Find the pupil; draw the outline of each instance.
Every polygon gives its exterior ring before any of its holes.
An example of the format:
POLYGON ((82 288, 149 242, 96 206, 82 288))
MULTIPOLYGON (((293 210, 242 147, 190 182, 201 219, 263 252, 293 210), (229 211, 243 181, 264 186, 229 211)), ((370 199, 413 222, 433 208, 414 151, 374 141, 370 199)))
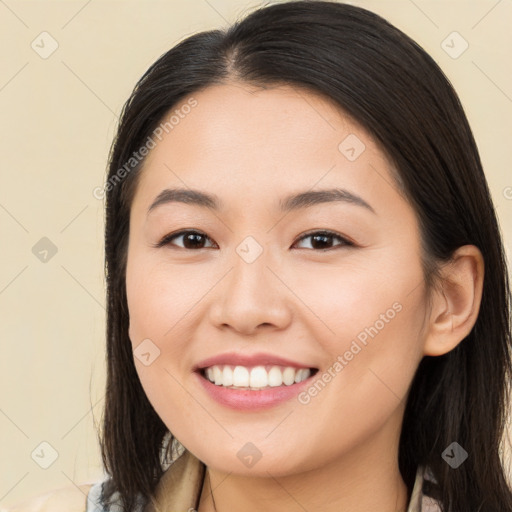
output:
POLYGON ((201 245, 200 239, 202 238, 202 235, 195 233, 189 233, 189 234, 185 236, 185 241, 186 245, 191 242, 192 247, 198 247, 196 246, 201 245), (199 243, 198 241, 199 238, 199 243))
MULTIPOLYGON (((322 239, 325 246, 325 240, 330 238, 332 236, 328 235, 315 235, 313 236, 313 240, 315 240, 322 239)), ((320 244, 322 247, 322 242, 320 244)), ((315 246, 315 244, 312 245, 315 246)))

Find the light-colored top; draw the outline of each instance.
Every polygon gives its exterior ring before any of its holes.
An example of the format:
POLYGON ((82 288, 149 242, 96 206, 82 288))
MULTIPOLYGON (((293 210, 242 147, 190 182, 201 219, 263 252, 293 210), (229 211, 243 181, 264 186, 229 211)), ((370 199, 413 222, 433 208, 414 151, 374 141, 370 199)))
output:
MULTIPOLYGON (((181 456, 164 472, 156 488, 155 499, 148 502, 140 500, 137 512, 188 512, 197 511, 205 474, 206 465, 186 449, 181 456)), ((70 488, 61 489, 30 500, 14 508, 6 509, 0 509, 0 512, 123 512, 119 504, 113 504, 110 508, 106 508, 101 502, 102 485, 108 478, 99 482, 70 488)), ((431 475, 420 466, 417 471, 412 493, 407 512, 441 512, 441 508, 436 501, 423 493, 423 484, 425 480, 436 481, 431 475)))

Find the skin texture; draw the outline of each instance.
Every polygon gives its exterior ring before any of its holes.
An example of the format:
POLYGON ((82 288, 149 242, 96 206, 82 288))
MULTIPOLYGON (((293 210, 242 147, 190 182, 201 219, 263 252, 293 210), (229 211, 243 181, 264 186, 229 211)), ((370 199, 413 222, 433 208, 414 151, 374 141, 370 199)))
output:
MULTIPOLYGON (((263 89, 235 82, 210 87, 193 95, 198 103, 149 153, 132 203, 126 280, 130 321, 130 337, 134 349, 147 338, 160 349, 160 355, 148 367, 135 358, 137 371, 148 398, 161 418, 183 445, 208 466, 217 511, 240 510, 294 511, 301 510, 386 512, 407 510, 408 493, 398 468, 398 443, 408 389, 423 355, 440 355, 450 351, 472 330, 481 300, 483 261, 477 247, 465 246, 455 254, 454 263, 443 267, 443 286, 434 290, 429 304, 420 261, 420 233, 415 212, 394 185, 390 164, 374 140, 329 100, 305 90, 287 86, 263 89), (388 321, 335 376, 305 405, 294 399, 265 411, 236 412, 213 401, 201 386, 191 368, 201 360, 230 350, 242 353, 271 352, 318 368, 320 377, 367 327, 374 326, 383 314, 388 321), (376 212, 348 202, 323 203, 282 214, 277 201, 291 193, 335 187, 346 189, 362 197, 376 212), (217 195, 225 206, 217 212, 195 205, 174 202, 160 205, 147 214, 148 208, 163 189, 173 187, 193 188, 217 195), (248 235, 254 238, 264 251, 253 263, 246 263, 235 250, 248 235), (204 234, 196 248, 179 235, 164 247, 153 247, 166 235, 188 228, 204 234), (351 162, 338 146, 351 133, 366 145, 363 153, 351 162), (263 455, 255 465, 247 468, 236 455, 250 441, 263 455), (336 237, 320 240, 303 236, 312 230, 330 230, 355 243, 351 247, 336 237), (389 320, 392 307, 401 309, 389 320)), ((198 512, 214 511, 206 479, 198 512)))

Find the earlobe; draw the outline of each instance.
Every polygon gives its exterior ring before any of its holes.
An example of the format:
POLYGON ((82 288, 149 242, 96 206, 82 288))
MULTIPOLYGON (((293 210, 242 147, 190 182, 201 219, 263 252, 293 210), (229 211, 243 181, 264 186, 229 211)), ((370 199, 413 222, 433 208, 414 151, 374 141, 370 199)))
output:
POLYGON ((435 356, 444 355, 456 347, 471 331, 478 317, 482 295, 484 272, 484 261, 480 251, 475 245, 465 245, 456 250, 451 260, 441 268, 441 280, 433 291, 428 330, 424 342, 424 355, 435 356))

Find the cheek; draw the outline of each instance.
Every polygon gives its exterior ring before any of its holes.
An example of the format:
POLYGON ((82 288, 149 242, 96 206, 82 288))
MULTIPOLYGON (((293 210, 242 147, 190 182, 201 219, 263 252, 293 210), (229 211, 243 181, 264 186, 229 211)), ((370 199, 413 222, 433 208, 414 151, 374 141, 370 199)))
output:
MULTIPOLYGON (((191 309, 191 303, 194 297, 186 291, 184 274, 149 259, 147 255, 134 251, 127 256, 126 286, 129 317, 129 335, 134 353, 134 362, 138 376, 148 399, 159 415, 168 421, 171 411, 180 410, 180 421, 189 422, 189 413, 192 409, 188 394, 183 392, 182 384, 183 376, 182 371, 186 368, 187 360, 183 357, 187 346, 187 334, 184 329, 187 311, 191 309), (144 358, 144 354, 149 354, 148 358, 144 358)), ((172 422, 167 425, 177 426, 172 422)))
POLYGON ((157 261, 144 252, 134 250, 128 257, 126 277, 126 285, 129 316, 129 335, 134 353, 134 360, 137 372, 148 398, 157 411, 162 412, 168 410, 170 398, 173 404, 181 404, 185 409, 186 396, 183 392, 180 383, 190 372, 192 361, 190 357, 190 340, 194 335, 194 327, 198 324, 201 311, 198 302, 209 288, 208 281, 202 271, 198 271, 193 265, 171 265, 165 261, 157 261), (147 360, 139 355, 149 352, 150 365, 147 360))
MULTIPOLYGON (((409 254, 409 265, 404 264, 406 259, 396 254, 375 261, 372 266, 366 264, 346 266, 335 273, 330 269, 315 271, 315 279, 302 277, 302 290, 297 294, 308 297, 308 305, 320 320, 312 322, 317 326, 313 336, 329 356, 324 365, 335 377, 325 376, 325 380, 337 382, 332 386, 350 401, 352 397, 368 402, 372 402, 372 396, 390 395, 392 401, 405 395, 422 356, 422 329, 426 304, 423 296, 424 288, 422 270, 419 260, 414 264, 409 254)), ((352 405, 357 412, 357 399, 352 405)))
MULTIPOLYGON (((370 338, 375 329, 366 330, 375 325, 379 333, 398 329, 408 314, 419 314, 423 309, 420 294, 422 279, 422 270, 419 262, 405 266, 406 258, 401 258, 399 253, 390 253, 379 257, 368 253, 364 258, 357 255, 342 261, 338 266, 330 265, 315 265, 314 269, 298 267, 290 270, 290 274, 285 276, 285 281, 293 284, 293 290, 310 311, 309 320, 310 325, 319 325, 318 339, 331 343, 334 350, 342 349, 347 341, 358 337, 363 342, 370 338)), ((412 255, 408 255, 409 263, 412 255)))
POLYGON ((192 308, 194 303, 197 299, 197 290, 201 290, 205 280, 196 272, 188 272, 176 266, 172 267, 163 263, 157 263, 142 255, 135 254, 128 257, 126 280, 127 298, 130 321, 130 338, 133 344, 140 343, 141 339, 149 338, 159 342, 170 336, 174 336, 180 328, 180 321, 192 308))
POLYGON ((314 337, 328 355, 322 368, 311 385, 299 398, 302 415, 314 424, 313 431, 319 438, 332 440, 332 446, 356 446, 378 431, 390 420, 396 423, 395 428, 399 429, 400 414, 398 410, 404 402, 410 385, 422 356, 420 332, 423 318, 424 305, 420 287, 410 294, 410 281, 402 274, 403 282, 397 279, 394 287, 378 289, 371 279, 363 279, 361 275, 351 286, 340 281, 329 286, 331 299, 324 299, 325 311, 329 311, 329 327, 335 331, 334 335, 320 326, 314 337), (322 422, 314 423, 314 417, 323 418, 322 422))

